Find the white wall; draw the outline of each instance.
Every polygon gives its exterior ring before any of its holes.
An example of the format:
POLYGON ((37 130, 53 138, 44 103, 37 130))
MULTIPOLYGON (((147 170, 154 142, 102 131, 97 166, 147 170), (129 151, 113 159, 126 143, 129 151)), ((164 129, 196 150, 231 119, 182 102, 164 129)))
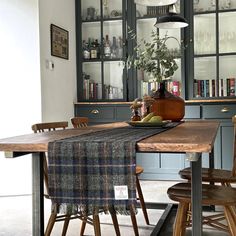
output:
MULTIPOLYGON (((38 10, 38 0, 0 0, 0 77, 0 138, 27 133, 31 133, 31 124, 41 118, 40 80, 39 51, 39 33, 38 10)), ((14 159, 9 160, 4 158, 3 152, 0 152, 0 195, 13 194, 31 193, 31 159, 29 155, 14 159)))
POLYGON ((75 0, 40 0, 39 3, 40 33, 40 43, 41 65, 42 100, 42 119, 44 122, 60 120, 64 120, 69 121, 74 114, 73 101, 76 101, 76 58, 75 35, 75 0), (69 31, 69 60, 62 59, 57 57, 51 56, 50 45, 50 25, 51 23, 69 31), (54 62, 54 70, 50 70, 46 65, 46 60, 54 62))
MULTIPOLYGON (((76 75, 75 42, 75 9, 74 0, 0 0, 0 99, 0 138, 18 135, 26 133, 31 133, 31 124, 43 121, 68 120, 74 115, 73 103, 76 99, 76 75), (50 55, 50 24, 52 23, 59 26, 69 31, 69 60, 61 59, 50 55), (54 62, 55 66, 53 71, 46 69, 45 60, 50 60, 54 62)), ((31 193, 31 160, 30 156, 25 156, 15 159, 10 160, 4 158, 3 152, 0 152, 0 195, 19 194, 31 193)))

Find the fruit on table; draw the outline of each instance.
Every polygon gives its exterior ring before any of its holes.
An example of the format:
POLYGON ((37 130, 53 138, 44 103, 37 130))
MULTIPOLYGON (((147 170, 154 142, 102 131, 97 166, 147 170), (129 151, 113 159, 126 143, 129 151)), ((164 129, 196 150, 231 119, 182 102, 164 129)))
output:
POLYGON ((163 119, 162 118, 161 116, 152 116, 151 119, 150 118, 148 122, 155 123, 161 123, 163 119))
POLYGON ((148 122, 154 115, 154 113, 152 112, 150 113, 141 120, 141 122, 148 122))

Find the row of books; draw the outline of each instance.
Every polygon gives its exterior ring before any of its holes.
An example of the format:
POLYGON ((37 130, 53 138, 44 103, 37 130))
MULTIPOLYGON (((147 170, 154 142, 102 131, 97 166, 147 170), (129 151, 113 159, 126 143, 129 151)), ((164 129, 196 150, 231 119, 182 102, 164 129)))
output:
POLYGON ((84 99, 89 100, 100 100, 103 98, 102 93, 102 91, 104 87, 104 98, 107 99, 122 99, 123 97, 123 89, 118 88, 110 85, 104 85, 104 86, 102 89, 102 84, 100 83, 95 82, 89 79, 85 79, 84 81, 83 90, 83 95, 84 99))
POLYGON ((213 80, 215 79, 209 80, 195 80, 194 83, 194 96, 197 97, 221 97, 236 96, 236 79, 234 78, 224 78, 226 79, 213 80))
MULTIPOLYGON (((151 81, 147 82, 146 81, 142 81, 141 88, 142 94, 141 94, 142 96, 147 95, 149 95, 154 91, 158 90, 160 86, 160 83, 155 81, 151 81)), ((181 86, 180 81, 166 81, 165 84, 167 90, 173 94, 177 96, 180 96, 181 92, 181 86)))

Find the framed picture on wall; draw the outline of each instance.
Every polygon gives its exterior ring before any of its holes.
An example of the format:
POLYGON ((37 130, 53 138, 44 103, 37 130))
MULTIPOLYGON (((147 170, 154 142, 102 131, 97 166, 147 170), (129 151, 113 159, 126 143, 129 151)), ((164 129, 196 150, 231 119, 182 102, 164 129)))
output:
POLYGON ((68 31, 53 24, 50 25, 51 39, 51 55, 65 59, 69 59, 69 33, 68 31))

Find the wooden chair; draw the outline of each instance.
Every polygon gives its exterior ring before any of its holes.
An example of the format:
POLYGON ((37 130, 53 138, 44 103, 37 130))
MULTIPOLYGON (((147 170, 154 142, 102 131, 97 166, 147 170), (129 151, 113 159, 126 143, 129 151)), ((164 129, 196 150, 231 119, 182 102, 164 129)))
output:
MULTIPOLYGON (((101 234, 99 216, 94 214, 92 218, 88 216, 86 217, 80 214, 74 215, 65 215, 61 214, 51 213, 45 232, 45 236, 49 236, 51 234, 54 224, 59 221, 64 221, 63 230, 61 236, 65 236, 68 228, 69 222, 71 219, 75 219, 77 218, 81 220, 94 226, 95 236, 101 236, 101 234)), ((32 125, 32 129, 35 133, 40 132, 47 132, 56 130, 60 129, 64 129, 68 127, 68 122, 63 121, 63 122, 40 123, 32 125)), ((51 199, 48 193, 48 171, 47 158, 45 152, 44 154, 44 177, 45 189, 46 193, 44 194, 47 199, 51 199)), ((116 214, 113 213, 112 208, 110 212, 111 213, 113 222, 115 228, 116 234, 118 236, 120 235, 116 214)))
MULTIPOLYGON (((217 183, 219 183, 224 186, 231 186, 232 183, 236 183, 236 116, 232 117, 232 119, 234 126, 234 149, 233 166, 231 171, 229 170, 216 169, 208 168, 202 168, 202 181, 204 182, 208 182, 212 184, 217 183)), ((224 220, 224 218, 223 214, 215 214, 217 215, 213 215, 206 217, 204 217, 204 219, 203 223, 224 231, 228 228, 226 226, 222 224, 222 220, 224 220)), ((189 181, 191 180, 191 169, 189 168, 185 168, 179 172, 181 178, 185 179, 189 181)), ((191 215, 191 209, 188 214, 191 215)))
MULTIPOLYGON (((140 204, 144 215, 145 220, 147 225, 149 225, 149 220, 146 208, 146 206, 143 195, 139 179, 139 175, 143 173, 144 169, 140 166, 137 166, 136 169, 136 184, 138 195, 138 200, 140 200, 140 204)), ((71 117, 71 122, 74 128, 85 127, 87 127, 89 121, 87 117, 73 117, 72 119, 71 117)), ((131 217, 132 222, 135 234, 135 235, 139 235, 138 230, 136 219, 134 212, 132 212, 131 217)), ((84 227, 85 229, 85 224, 84 227)))
MULTIPOLYGON (((236 236, 236 207, 235 209, 236 201, 236 189, 226 186, 215 185, 203 184, 202 187, 202 205, 218 205, 223 206, 225 218, 227 222, 228 226, 225 230, 232 236, 236 236)), ((178 208, 175 220, 173 231, 173 236, 185 236, 186 227, 189 223, 187 219, 187 215, 190 203, 191 203, 191 183, 178 183, 168 189, 167 193, 170 199, 174 200, 179 202, 178 208)), ((214 223, 214 219, 212 222, 214 223)))

